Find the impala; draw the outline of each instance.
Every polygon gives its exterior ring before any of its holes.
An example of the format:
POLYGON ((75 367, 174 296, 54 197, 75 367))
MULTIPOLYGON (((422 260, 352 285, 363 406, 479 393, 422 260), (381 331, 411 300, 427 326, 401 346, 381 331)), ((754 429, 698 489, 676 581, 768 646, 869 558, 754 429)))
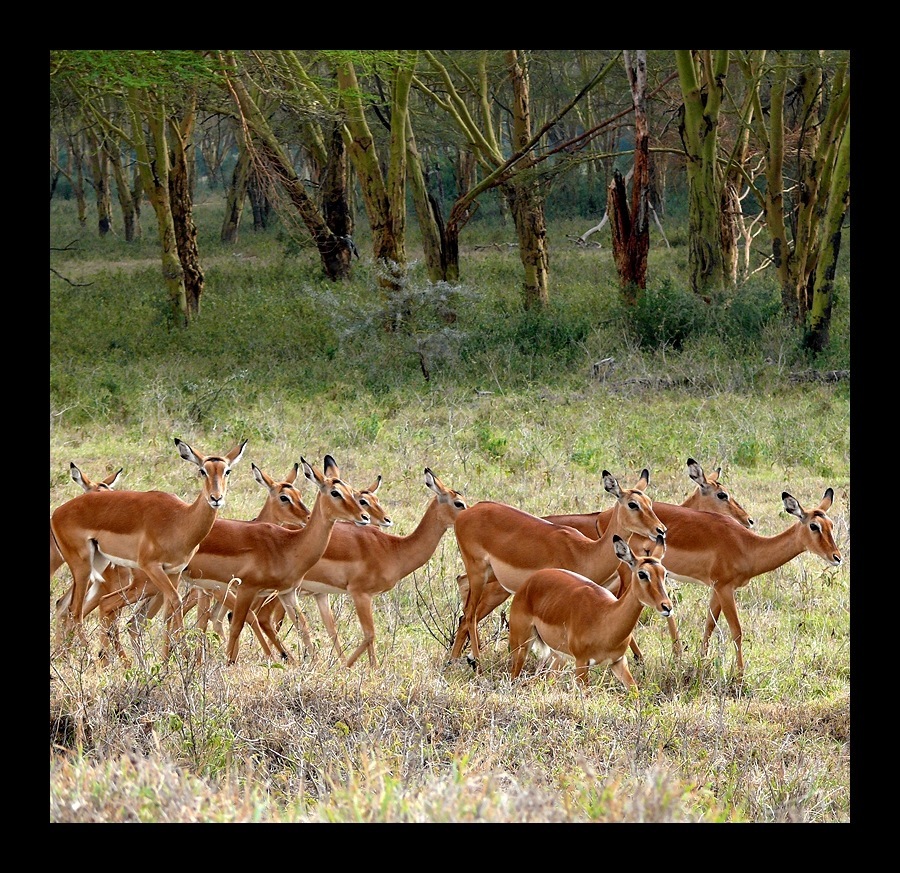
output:
MULTIPOLYGON (((753 528, 754 520, 728 492, 719 485, 720 467, 708 478, 699 463, 692 458, 687 458, 688 475, 698 486, 682 503, 680 507, 717 513, 730 518, 747 528, 753 528)), ((546 521, 575 528, 592 539, 598 539, 608 527, 614 508, 609 508, 598 512, 578 514, 558 514, 543 516, 546 521)), ((495 578, 485 584, 481 597, 477 617, 478 623, 511 596, 495 578)), ((666 526, 670 525, 671 511, 677 511, 677 505, 653 501, 652 505, 655 513, 666 526)), ((675 656, 681 656, 681 643, 674 617, 666 618, 675 656)), ((467 574, 456 577, 461 599, 465 603, 468 586, 467 574)), ((607 580, 596 580, 616 593, 618 578, 614 572, 607 580)), ((642 660, 641 650, 632 637, 631 648, 636 660, 642 660)), ((670 529, 667 533, 667 547, 672 548, 672 536, 677 536, 677 532, 670 529)))
MULTIPOLYGON (((210 618, 212 621, 212 630, 222 639, 226 638, 223 619, 226 609, 233 609, 235 599, 228 591, 210 592, 194 588, 185 600, 186 613, 195 598, 213 598, 217 603, 210 609, 198 609, 197 627, 205 632, 210 618)), ((360 491, 354 490, 354 495, 370 517, 370 523, 386 529, 394 525, 376 494, 382 483, 382 476, 378 475, 373 485, 360 491)), ((334 617, 330 607, 328 593, 314 592, 315 601, 324 624, 328 631, 341 658, 334 617)), ((248 615, 248 620, 267 658, 271 658, 271 652, 256 618, 256 611, 266 598, 256 600, 248 615)), ((284 611, 277 599, 268 598, 277 629, 284 616, 284 611)), ((359 530, 354 523, 338 519, 337 530, 359 530)), ((277 639, 276 645, 284 660, 291 658, 277 639)))
MULTIPOLYGON (((72 479, 81 486, 84 492, 104 490, 112 490, 123 472, 122 468, 102 480, 95 482, 86 477, 74 462, 70 462, 70 474, 72 479)), ((51 579, 65 561, 54 540, 51 527, 50 534, 50 569, 49 574, 51 579)))
MULTIPOLYGON (((733 523, 730 519, 720 515, 673 506, 667 516, 668 522, 666 565, 670 577, 681 581, 702 583, 712 588, 701 647, 701 657, 706 655, 709 640, 722 612, 728 622, 735 651, 737 677, 743 675, 742 632, 735 601, 735 592, 760 575, 777 569, 804 552, 815 554, 834 567, 843 562, 833 536, 833 522, 826 513, 833 503, 834 490, 828 487, 818 507, 807 510, 788 492, 782 492, 784 510, 799 520, 775 536, 763 536, 733 523)), ((631 548, 638 554, 649 545, 638 537, 631 540, 631 548)))
MULTIPOLYGON (((324 554, 306 574, 300 586, 300 593, 311 593, 315 595, 347 594, 351 596, 362 631, 362 640, 346 661, 344 666, 351 667, 363 653, 367 652, 371 668, 378 667, 374 646, 375 632, 372 605, 374 596, 391 590, 406 577, 423 566, 431 558, 446 530, 452 527, 467 505, 461 495, 446 486, 426 467, 424 472, 425 484, 434 494, 415 530, 406 536, 394 535, 375 528, 356 528, 346 525, 336 526, 324 554)), ((280 609, 276 601, 257 609, 259 620, 267 636, 285 658, 286 654, 276 632, 280 609)), ((339 660, 345 662, 331 610, 322 616, 339 660)))
POLYGON ((585 688, 588 684, 588 670, 591 665, 607 666, 627 689, 636 688, 636 683, 628 667, 626 656, 633 631, 645 606, 668 618, 674 609, 665 587, 666 569, 661 562, 666 552, 665 537, 659 534, 649 555, 635 556, 626 541, 614 533, 612 540, 615 554, 628 576, 622 580, 622 595, 618 598, 604 587, 577 573, 557 568, 539 569, 527 579, 515 594, 509 611, 510 675, 514 681, 521 673, 529 647, 535 645, 558 656, 568 656, 575 660, 575 677, 585 688))
POLYGON ((308 653, 313 653, 307 623, 297 605, 297 589, 306 573, 324 553, 338 520, 347 520, 362 526, 369 524, 370 518, 348 485, 341 480, 338 466, 331 455, 325 455, 323 476, 301 458, 304 474, 318 490, 309 521, 304 528, 289 528, 273 525, 221 519, 212 529, 185 570, 185 576, 191 584, 215 593, 231 587, 235 596, 226 652, 228 664, 236 664, 240 635, 254 601, 258 595, 272 593, 277 596, 300 631, 308 653))
POLYGON ((224 505, 228 479, 232 468, 242 457, 248 441, 243 441, 223 457, 215 455, 201 456, 182 440, 175 438, 175 444, 182 458, 196 465, 202 480, 202 489, 192 504, 170 493, 158 491, 143 492, 102 490, 84 493, 57 508, 51 516, 51 530, 58 547, 73 575, 73 589, 68 615, 79 639, 87 645, 83 627, 84 600, 91 583, 101 584, 101 574, 111 564, 143 571, 163 595, 167 608, 168 633, 165 640, 164 653, 168 657, 171 637, 182 629, 182 603, 178 590, 180 574, 212 527, 220 508, 224 505))
POLYGON ((650 499, 643 491, 649 483, 649 471, 644 469, 635 488, 623 489, 608 471, 603 470, 602 479, 605 490, 615 496, 616 500, 607 530, 599 540, 590 539, 575 529, 557 525, 506 504, 489 501, 478 502, 458 518, 455 527, 456 538, 469 582, 469 591, 450 655, 451 660, 460 657, 467 638, 471 644, 471 661, 477 672, 480 652, 477 630, 480 602, 484 587, 494 577, 508 593, 515 593, 533 571, 549 567, 569 569, 600 584, 616 571, 618 559, 611 544, 613 535, 627 536, 634 533, 653 538, 666 532, 666 526, 654 513, 650 499))
MULTIPOLYGON (((164 603, 163 598, 147 576, 138 572, 127 586, 101 586, 100 590, 91 593, 85 601, 84 614, 88 614, 99 605, 102 643, 101 657, 106 658, 110 643, 122 660, 127 662, 128 658, 119 640, 116 619, 124 605, 141 603, 140 611, 127 623, 134 646, 138 643, 137 635, 138 627, 154 616, 164 603)), ((297 462, 282 481, 276 481, 253 463, 251 467, 254 478, 267 490, 267 497, 260 511, 251 521, 285 525, 304 526, 310 518, 310 511, 305 504, 295 483, 300 467, 297 462)), ((196 604, 202 610, 208 606, 206 593, 192 588, 183 603, 183 615, 196 604)))

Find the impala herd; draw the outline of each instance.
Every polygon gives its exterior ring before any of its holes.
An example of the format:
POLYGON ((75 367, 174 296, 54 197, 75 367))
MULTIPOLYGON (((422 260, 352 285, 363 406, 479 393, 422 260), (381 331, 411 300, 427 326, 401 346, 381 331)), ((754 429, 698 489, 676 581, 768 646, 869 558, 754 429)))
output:
POLYGON ((190 504, 169 492, 115 490, 122 470, 94 483, 72 462, 69 475, 84 491, 57 508, 50 517, 50 578, 66 563, 73 581, 55 607, 55 648, 60 651, 69 639, 87 645, 84 618, 97 608, 101 626, 101 659, 109 659, 111 647, 126 664, 131 659, 119 640, 118 617, 127 605, 137 606, 128 624, 134 654, 142 659, 140 628, 162 609, 165 619, 163 658, 181 647, 186 615, 196 608, 196 626, 205 632, 210 625, 224 642, 227 664, 237 662, 241 632, 248 624, 266 658, 294 659, 280 637, 283 619, 289 615, 303 642, 307 658, 317 657, 299 599, 313 596, 338 661, 350 668, 365 653, 371 667, 377 667, 373 597, 389 591, 431 559, 446 531, 453 530, 465 572, 457 577, 462 611, 448 660, 460 659, 468 643, 468 661, 476 672, 481 672, 478 623, 512 595, 508 621, 510 678, 517 680, 532 649, 575 664, 575 680, 586 687, 590 665, 606 666, 628 690, 637 687, 625 657, 643 658, 633 634, 645 607, 666 619, 676 658, 683 652, 666 581, 701 583, 711 589, 699 654, 705 658, 711 637, 723 615, 733 643, 736 678, 744 676, 742 632, 734 594, 752 580, 809 551, 834 567, 842 563, 828 512, 835 495, 828 487, 817 507, 805 508, 788 492, 781 493, 784 510, 798 519, 774 537, 752 531, 754 520, 719 482, 720 469, 708 474, 690 457, 686 469, 696 488, 682 504, 659 503, 648 497, 649 470, 643 469, 633 487, 623 487, 611 473, 603 470, 602 485, 615 502, 595 513, 537 516, 505 503, 486 500, 471 505, 426 467, 423 482, 432 494, 416 528, 406 536, 389 533, 392 522, 376 495, 382 479, 361 492, 343 481, 335 458, 325 455, 322 472, 303 459, 279 482, 252 463, 253 476, 268 494, 259 514, 247 522, 220 517, 232 468, 244 457, 246 439, 223 455, 202 455, 176 437, 179 455, 197 467, 201 490, 190 504), (349 594, 362 632, 361 641, 347 657, 341 644, 329 599, 334 594, 349 594), (301 472, 316 491, 311 510, 306 506, 295 483, 301 472))

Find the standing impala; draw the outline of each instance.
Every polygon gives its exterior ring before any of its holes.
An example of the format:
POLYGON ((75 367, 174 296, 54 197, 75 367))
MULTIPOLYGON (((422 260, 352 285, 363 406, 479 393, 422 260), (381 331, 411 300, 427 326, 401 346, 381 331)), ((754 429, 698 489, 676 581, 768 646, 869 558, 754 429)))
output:
MULTIPOLYGON (((345 666, 350 668, 363 653, 367 652, 371 668, 378 667, 374 649, 375 629, 372 608, 373 597, 391 590, 403 579, 421 567, 431 558, 446 530, 452 527, 467 505, 461 495, 445 486, 427 466, 424 471, 426 487, 435 493, 415 531, 406 536, 397 536, 375 528, 358 529, 348 525, 336 526, 324 554, 306 574, 300 587, 300 593, 312 593, 318 595, 347 594, 351 596, 363 634, 362 640, 346 661, 345 666)), ((277 635, 276 628, 280 610, 276 601, 257 609, 257 614, 264 631, 284 658, 287 654, 277 635)), ((322 616, 339 660, 344 660, 331 610, 322 616)))
POLYGON ((467 638, 471 644, 473 665, 478 672, 480 651, 477 629, 481 598, 485 585, 494 577, 508 593, 514 593, 535 570, 551 567, 569 569, 601 584, 616 571, 618 559, 611 544, 613 535, 627 536, 634 533, 653 538, 666 533, 666 526, 653 511, 650 498, 643 491, 649 483, 649 472, 645 467, 635 488, 622 489, 616 479, 606 470, 602 473, 604 489, 617 499, 604 537, 598 540, 590 539, 572 528, 557 525, 508 505, 491 501, 481 501, 459 516, 455 526, 455 534, 469 582, 469 590, 450 656, 451 660, 460 657, 467 638))
MULTIPOLYGON (((72 479, 81 486, 84 492, 104 490, 112 490, 124 469, 122 468, 102 480, 95 482, 86 477, 74 462, 70 462, 70 474, 72 479)), ((55 542, 51 527, 50 532, 50 566, 49 574, 51 579, 64 562, 64 560, 55 542)))
MULTIPOLYGON (((738 502, 719 484, 720 467, 707 478, 700 464, 689 457, 687 463, 689 476, 698 486, 682 503, 681 507, 718 513, 732 519, 746 528, 753 528, 754 521, 738 502)), ((578 514, 558 514, 543 516, 545 520, 561 525, 571 526, 593 540, 599 539, 608 526, 615 508, 609 508, 598 512, 578 514)), ((510 595, 495 578, 487 582, 482 593, 477 618, 479 623, 492 611, 504 602, 510 595)), ((673 511, 677 511, 678 506, 653 500, 653 511, 668 528, 673 511)), ((667 623, 675 657, 681 656, 681 644, 674 616, 668 616, 667 623)), ((461 599, 464 603, 468 586, 467 574, 456 577, 461 599)), ((596 580, 616 593, 618 578, 614 571, 607 580, 596 580)), ((632 636, 631 648, 637 661, 642 659, 640 648, 632 636)), ((667 532, 667 547, 672 547, 672 538, 679 535, 670 528, 667 532)))
POLYGON ((674 608, 665 587, 666 569, 661 562, 666 552, 665 537, 658 535, 649 556, 635 556, 626 541, 616 534, 612 538, 616 558, 628 569, 620 598, 580 574, 557 568, 542 569, 532 574, 515 594, 509 612, 510 673, 513 681, 520 675, 529 648, 535 644, 560 656, 568 656, 575 659, 575 677, 585 688, 588 684, 588 670, 591 665, 607 666, 628 690, 637 686, 628 668, 626 656, 632 634, 645 605, 667 618, 674 608))
POLYGON ((58 547, 73 575, 73 590, 69 607, 70 619, 80 640, 87 645, 83 624, 84 599, 91 583, 101 584, 101 574, 111 563, 145 572, 165 599, 169 629, 164 645, 164 655, 168 656, 172 636, 182 629, 182 603, 178 590, 180 575, 213 525, 219 510, 224 505, 228 478, 232 468, 241 458, 247 443, 246 439, 223 457, 199 455, 186 443, 175 437, 175 444, 182 458, 196 465, 202 480, 202 489, 193 503, 187 503, 172 493, 157 491, 134 492, 105 490, 85 493, 58 507, 51 516, 51 530, 58 547))
MULTIPOLYGON (((733 523, 729 518, 674 506, 667 515, 668 523, 666 566, 670 577, 681 581, 702 583, 712 588, 701 647, 701 655, 705 657, 709 640, 722 612, 727 620, 735 649, 737 678, 743 675, 742 632, 735 601, 735 592, 759 575, 775 570, 807 550, 833 566, 841 565, 842 557, 833 537, 833 521, 825 514, 833 502, 834 490, 828 487, 818 508, 806 510, 789 492, 782 492, 784 510, 799 520, 775 536, 762 536, 733 523)), ((652 544, 635 537, 629 543, 637 555, 652 544)))
POLYGON ((231 588, 235 598, 227 645, 227 660, 230 665, 236 663, 240 635, 254 601, 259 595, 272 593, 277 596, 301 633, 308 653, 313 651, 307 623, 297 604, 297 589, 307 572, 324 553, 338 520, 352 521, 359 525, 369 525, 370 518, 348 485, 341 480, 339 469, 332 455, 325 455, 323 476, 301 458, 304 475, 319 489, 309 521, 303 529, 222 519, 212 529, 185 570, 185 576, 191 584, 216 593, 231 588))

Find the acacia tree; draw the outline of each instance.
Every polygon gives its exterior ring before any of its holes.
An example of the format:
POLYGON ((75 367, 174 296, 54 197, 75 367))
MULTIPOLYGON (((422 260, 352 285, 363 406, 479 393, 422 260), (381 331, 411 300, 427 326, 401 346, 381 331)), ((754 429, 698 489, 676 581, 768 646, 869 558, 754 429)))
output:
POLYGON ((499 66, 497 54, 485 51, 475 52, 473 71, 463 68, 453 52, 422 51, 435 77, 433 84, 418 75, 413 83, 421 92, 447 113, 463 134, 483 176, 471 187, 461 193, 453 205, 446 223, 444 237, 448 278, 455 281, 459 276, 459 233, 477 209, 479 197, 492 188, 499 187, 508 205, 516 227, 520 257, 525 275, 523 283, 523 305, 527 308, 546 306, 549 301, 549 257, 546 243, 545 200, 550 185, 536 167, 547 157, 533 153, 539 142, 612 68, 612 61, 594 75, 581 90, 534 133, 532 121, 533 113, 526 53, 515 50, 502 52, 499 66), (504 148, 504 134, 493 112, 504 84, 509 88, 510 112, 512 119, 508 150, 504 148))
POLYGON ((849 118, 850 104, 849 55, 840 53, 831 65, 823 51, 803 51, 798 59, 786 52, 776 52, 772 63, 764 66, 765 53, 760 52, 742 59, 742 69, 751 84, 754 102, 753 134, 766 159, 764 191, 751 179, 752 191, 762 205, 771 245, 771 259, 778 278, 784 310, 798 326, 804 326, 812 303, 818 262, 823 245, 831 245, 825 220, 831 197, 836 195, 839 205, 844 196, 843 182, 849 183, 849 153, 845 154, 848 177, 832 184, 849 118))
POLYGON ((249 78, 247 70, 240 67, 235 52, 225 52, 221 54, 226 85, 234 100, 245 141, 252 149, 259 173, 271 176, 285 192, 300 216, 317 248, 325 275, 333 281, 348 278, 350 270, 351 247, 347 240, 334 234, 328 226, 315 201, 306 193, 303 183, 284 149, 273 131, 268 119, 252 94, 245 78, 249 78))
POLYGON ((55 76, 76 95, 82 112, 103 135, 118 140, 135 155, 141 178, 141 188, 155 211, 164 283, 171 306, 173 320, 187 326, 199 314, 203 283, 193 224, 189 170, 184 161, 196 114, 195 93, 199 83, 212 73, 204 56, 194 51, 66 51, 51 53, 51 82, 55 76), (109 100, 117 101, 126 120, 109 111, 109 100))

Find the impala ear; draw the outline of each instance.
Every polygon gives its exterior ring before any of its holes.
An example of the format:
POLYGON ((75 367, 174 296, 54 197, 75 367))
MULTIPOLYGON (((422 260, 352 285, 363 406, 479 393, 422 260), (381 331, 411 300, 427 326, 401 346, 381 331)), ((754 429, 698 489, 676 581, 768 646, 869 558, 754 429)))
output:
POLYGON ((785 511, 797 517, 802 518, 804 514, 803 509, 795 498, 787 492, 782 492, 782 498, 785 511))
POLYGON ((324 478, 301 457, 301 463, 304 474, 304 476, 316 486, 320 491, 324 490, 325 484, 324 478))
POLYGON ((616 555, 619 560, 633 568, 635 564, 635 558, 627 542, 617 534, 613 535, 613 545, 616 555))
POLYGON ((251 462, 251 468, 254 479, 261 485, 270 490, 274 484, 273 480, 258 467, 255 463, 251 462))
POLYGON ((340 478, 340 472, 336 461, 330 454, 326 454, 324 460, 324 471, 326 476, 330 478, 340 478))
POLYGON ((232 466, 239 462, 243 456, 248 442, 246 438, 237 446, 231 450, 226 457, 229 461, 230 465, 232 466))
POLYGON ((285 477, 284 481, 292 485, 296 480, 298 473, 300 465, 296 462, 293 466, 292 471, 285 477))
POLYGON ((649 486, 649 482, 650 474, 648 469, 644 468, 641 473, 640 479, 638 481, 635 487, 640 490, 645 490, 649 486))
POLYGON ((699 486, 704 485, 707 481, 701 466, 693 458, 688 458, 687 464, 688 466, 689 477, 699 486))
POLYGON ((604 470, 602 473, 602 479, 605 490, 618 498, 623 494, 617 481, 609 471, 604 470))
POLYGON ((666 551, 666 539, 664 534, 658 534, 656 538, 654 547, 650 552, 650 556, 662 561, 666 551))
POLYGON ((182 458, 193 463, 199 467, 202 467, 202 460, 188 444, 176 437, 174 441, 182 458))
POLYGON ((834 495, 834 490, 830 487, 824 492, 822 501, 819 508, 825 513, 832 506, 834 495))

